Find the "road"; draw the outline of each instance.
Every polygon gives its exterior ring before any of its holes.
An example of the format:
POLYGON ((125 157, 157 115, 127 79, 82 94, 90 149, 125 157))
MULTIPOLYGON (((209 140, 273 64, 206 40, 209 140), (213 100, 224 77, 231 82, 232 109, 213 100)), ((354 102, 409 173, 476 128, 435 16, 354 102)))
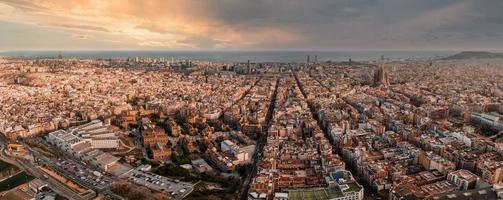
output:
POLYGON ((81 198, 78 194, 68 188, 64 185, 58 181, 49 176, 48 179, 44 177, 45 173, 36 166, 31 163, 31 162, 24 159, 19 159, 12 157, 5 152, 6 150, 5 148, 7 143, 5 138, 2 136, 0 136, 1 151, 0 152, 0 159, 4 161, 14 165, 22 169, 30 174, 35 177, 46 181, 51 189, 58 194, 68 199, 79 200, 83 200, 86 198, 81 198))
MULTIPOLYGON (((307 101, 310 109, 311 113, 313 117, 317 122, 319 126, 322 130, 326 137, 328 138, 327 130, 326 130, 322 124, 324 124, 320 120, 317 115, 314 107, 310 101, 307 101)), ((364 188, 365 196, 379 196, 379 194, 375 192, 374 191, 373 189, 366 184, 361 184, 364 188)), ((294 74, 295 80, 296 78, 297 85, 301 91, 303 97, 307 100, 307 94, 304 89, 302 83, 298 78, 297 74, 294 74)), ((334 92, 328 87, 327 87, 321 82, 318 79, 311 77, 314 81, 317 81, 320 85, 326 89, 331 92, 334 92)), ((351 173, 356 174, 355 168, 354 167, 346 166, 346 167, 351 173)), ((360 183, 365 183, 360 177, 356 176, 353 177, 360 183)), ((336 148, 335 142, 334 144, 332 140, 328 140, 331 142, 333 147, 336 148)), ((340 153, 339 156, 343 157, 340 153)), ((347 162, 346 165, 348 165, 347 162)))
MULTIPOLYGON (((72 172, 62 167, 57 165, 55 160, 48 158, 37 151, 26 145, 28 150, 36 157, 38 161, 62 174, 62 175, 71 180, 86 188, 88 188, 98 193, 103 194, 108 199, 118 200, 122 200, 123 198, 117 195, 112 192, 106 187, 94 186, 90 182, 82 180, 79 176, 72 172)), ((77 161, 70 159, 62 158, 72 162, 77 166, 78 165, 80 169, 89 168, 90 165, 82 165, 77 161)), ((115 177, 102 175, 111 180, 115 180, 115 177)), ((93 167, 87 170, 100 170, 93 167)))
POLYGON ((242 188, 240 192, 240 199, 245 200, 246 200, 248 195, 249 185, 251 182, 252 178, 256 176, 258 169, 258 164, 262 157, 263 149, 265 145, 267 142, 267 131, 271 125, 271 121, 274 113, 274 111, 276 100, 277 92, 280 82, 278 77, 276 80, 276 84, 275 89, 272 95, 269 109, 266 118, 267 122, 267 126, 260 136, 257 142, 257 149, 254 154, 253 157, 253 161, 252 168, 250 173, 245 179, 242 184, 242 188))
MULTIPOLYGON (((60 173, 60 174, 84 187, 91 189, 97 193, 102 194, 108 199, 123 199, 123 198, 113 193, 109 188, 110 184, 100 184, 101 181, 109 181, 110 183, 124 180, 133 183, 137 185, 146 186, 144 183, 140 184, 137 182, 131 180, 132 177, 127 174, 129 173, 124 174, 119 177, 104 172, 100 169, 93 165, 86 164, 72 156, 64 154, 57 159, 52 159, 45 156, 34 149, 28 146, 27 149, 38 158, 38 161, 60 173), (97 177, 92 176, 92 171, 97 171, 102 173, 101 180, 99 181, 94 181, 97 177)), ((182 199, 190 193, 193 189, 192 185, 183 182, 175 183, 174 180, 165 184, 166 188, 169 185, 173 187, 171 189, 167 188, 164 192, 171 192, 174 190, 185 189, 185 192, 179 193, 174 197, 177 199, 182 199)), ((45 145, 49 147, 53 146, 40 138, 37 142, 45 145)), ((155 193, 146 193, 149 199, 155 199, 155 193)), ((163 192, 159 190, 156 191, 163 192)))

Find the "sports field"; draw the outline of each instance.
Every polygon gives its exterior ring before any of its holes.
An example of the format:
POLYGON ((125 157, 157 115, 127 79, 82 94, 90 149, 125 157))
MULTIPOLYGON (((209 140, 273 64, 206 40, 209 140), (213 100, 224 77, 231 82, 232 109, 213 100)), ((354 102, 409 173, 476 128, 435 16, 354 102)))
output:
POLYGON ((293 191, 289 191, 289 199, 292 200, 323 200, 335 198, 343 196, 342 192, 337 188, 315 188, 317 189, 299 190, 293 191))

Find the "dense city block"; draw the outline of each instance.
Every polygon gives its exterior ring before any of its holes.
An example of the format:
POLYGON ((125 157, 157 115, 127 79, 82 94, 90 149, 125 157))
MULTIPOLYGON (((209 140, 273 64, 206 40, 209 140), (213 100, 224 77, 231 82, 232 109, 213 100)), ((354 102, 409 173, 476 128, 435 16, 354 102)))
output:
POLYGON ((1 177, 8 178, 21 172, 29 184, 5 191, 7 199, 37 198, 41 195, 62 199, 203 199, 291 200, 304 199, 360 200, 367 199, 503 199, 503 59, 445 59, 320 62, 316 59, 303 62, 219 62, 143 57, 104 59, 1 57, 0 62, 0 127, 2 150, 1 177))

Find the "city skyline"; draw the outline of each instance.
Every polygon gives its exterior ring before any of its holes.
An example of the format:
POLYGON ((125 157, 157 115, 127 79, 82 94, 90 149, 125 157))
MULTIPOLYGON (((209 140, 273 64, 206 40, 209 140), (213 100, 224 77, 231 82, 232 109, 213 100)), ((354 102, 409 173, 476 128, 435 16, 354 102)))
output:
POLYGON ((259 2, 241 1, 140 1, 118 1, 110 2, 81 0, 69 2, 54 0, 26 1, 20 0, 1 0, 0 5, 0 29, 4 35, 0 38, 0 51, 25 50, 214 50, 297 50, 301 49, 320 50, 478 50, 499 50, 503 40, 503 17, 501 13, 503 2, 495 0, 464 1, 399 1, 395 0, 377 1, 360 0, 356 1, 339 0, 335 1, 320 0, 312 2, 296 1, 271 1, 263 0, 259 2))

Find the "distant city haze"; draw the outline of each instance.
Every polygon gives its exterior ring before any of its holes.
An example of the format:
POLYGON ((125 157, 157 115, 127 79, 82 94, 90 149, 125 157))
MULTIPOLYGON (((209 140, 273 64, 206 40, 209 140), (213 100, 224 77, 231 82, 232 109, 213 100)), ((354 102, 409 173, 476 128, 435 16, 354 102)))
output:
POLYGON ((12 51, 0 53, 0 55, 9 56, 42 57, 56 57, 60 54, 66 58, 80 58, 84 59, 95 58, 101 58, 105 59, 112 58, 127 58, 144 57, 174 59, 184 59, 212 61, 246 62, 249 60, 252 62, 306 62, 307 56, 311 56, 314 62, 315 57, 320 61, 347 61, 350 59, 354 61, 390 59, 396 60, 415 59, 434 59, 441 58, 452 55, 459 52, 449 51, 283 51, 276 50, 262 51, 211 51, 208 50, 204 51, 12 51))
POLYGON ((252 50, 288 50, 292 49, 333 50, 462 50, 500 50, 503 43, 503 1, 499 0, 367 0, 316 0, 312 1, 292 0, 259 0, 255 1, 243 0, 151 0, 147 1, 45 0, 30 1, 18 0, 0 0, 0 51, 39 50, 207 50, 227 50, 231 49, 252 50))

